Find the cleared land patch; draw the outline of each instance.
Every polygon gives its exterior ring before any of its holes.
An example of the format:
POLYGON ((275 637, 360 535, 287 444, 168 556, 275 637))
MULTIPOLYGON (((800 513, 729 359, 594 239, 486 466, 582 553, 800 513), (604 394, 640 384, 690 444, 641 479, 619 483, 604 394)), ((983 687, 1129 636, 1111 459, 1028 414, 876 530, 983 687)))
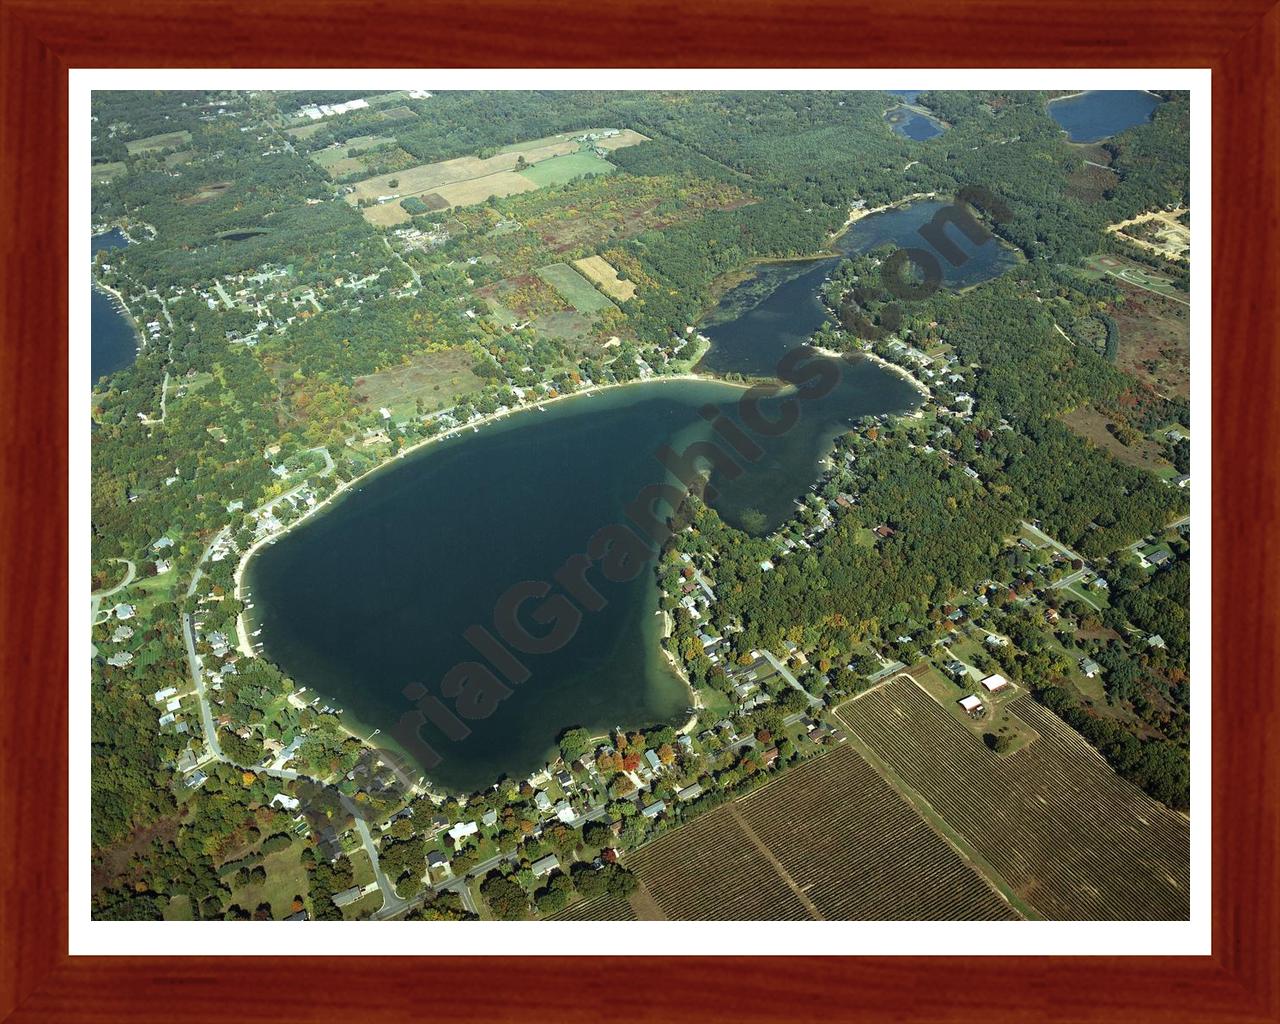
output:
POLYGON ((1111 233, 1119 233, 1138 246, 1165 257, 1184 260, 1189 258, 1190 246, 1190 226, 1182 223, 1179 218, 1188 213, 1189 209, 1182 208, 1171 211, 1163 210, 1145 213, 1129 220, 1110 225, 1106 230, 1111 233))
POLYGON ((901 676, 882 689, 867 693, 839 708, 836 715, 919 797, 993 868, 1021 899, 1047 918, 1077 920, 1186 920, 1189 912, 1189 824, 1184 817, 1168 810, 1116 775, 1102 757, 1062 721, 1026 696, 1009 707, 1039 734, 1037 741, 1009 756, 995 756, 914 683, 901 676))
POLYGON ((387 407, 397 418, 415 414, 417 400, 422 400, 424 411, 429 412, 452 405, 457 396, 479 390, 484 383, 473 371, 474 358, 463 348, 452 348, 415 356, 407 363, 358 378, 354 382, 355 396, 367 399, 368 407, 374 409, 387 407))
POLYGON ((127 164, 121 161, 93 164, 91 172, 91 180, 95 183, 105 182, 121 176, 127 173, 127 164))
POLYGON ((617 135, 595 140, 594 145, 598 148, 611 152, 615 150, 651 140, 647 137, 631 129, 623 129, 617 135))
POLYGON ((1190 381, 1190 323, 1189 308, 1180 302, 1137 289, 1125 288, 1126 302, 1111 307, 1110 312, 1119 330, 1117 366, 1151 385, 1158 393, 1171 397, 1189 397, 1190 381))
POLYGON ((608 296, 620 301, 627 301, 635 295, 635 284, 628 280, 624 281, 619 277, 616 269, 601 256, 592 256, 586 258, 575 260, 573 265, 590 280, 601 287, 608 296))
POLYGON ((184 130, 159 134, 125 143, 127 152, 131 156, 187 145, 191 142, 191 132, 184 130))
POLYGON ((201 205, 211 202, 225 194, 232 186, 234 182, 226 181, 219 181, 206 184, 199 187, 196 192, 178 199, 177 202, 183 205, 201 205))
POLYGON ((1115 422, 1100 412, 1088 406, 1082 407, 1060 417, 1063 422, 1080 436, 1111 453, 1118 461, 1165 476, 1176 475, 1173 466, 1164 458, 1162 446, 1146 436, 1138 434, 1128 446, 1108 428, 1115 422))
MULTIPOLYGON (((355 206, 361 199, 375 200, 380 197, 393 195, 400 198, 430 191, 440 191, 441 187, 497 175, 502 172, 514 172, 523 156, 524 163, 532 163, 577 150, 577 144, 570 140, 496 154, 485 159, 469 156, 415 166, 403 170, 369 178, 354 184, 346 200, 355 206)), ((522 191, 526 187, 536 187, 520 178, 525 184, 513 191, 522 191)), ((491 191, 487 194, 510 194, 491 191)))
POLYGON ((577 152, 551 158, 524 168, 519 173, 538 187, 562 184, 579 177, 611 173, 617 169, 614 165, 592 153, 584 152, 577 152))
POLYGON ((567 264, 557 263, 538 269, 537 274, 552 287, 580 313, 591 314, 611 307, 612 303, 575 270, 567 264))

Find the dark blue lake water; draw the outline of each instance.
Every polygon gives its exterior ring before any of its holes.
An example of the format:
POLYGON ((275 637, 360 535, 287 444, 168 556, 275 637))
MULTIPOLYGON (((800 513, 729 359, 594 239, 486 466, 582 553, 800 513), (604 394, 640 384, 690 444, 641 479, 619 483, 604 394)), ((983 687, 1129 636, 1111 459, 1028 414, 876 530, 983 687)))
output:
MULTIPOLYGON (((435 444, 367 479, 329 510, 261 551, 250 563, 247 582, 266 654, 296 679, 340 706, 363 728, 387 733, 411 706, 403 688, 417 682, 439 697, 444 675, 457 664, 484 660, 463 636, 473 624, 495 631, 494 607, 505 590, 522 581, 548 581, 601 527, 627 522, 625 507, 643 488, 670 479, 655 453, 665 443, 677 452, 715 436, 702 410, 713 405, 738 422, 742 389, 709 381, 655 381, 556 403, 435 444)), ((521 777, 544 762, 563 728, 580 724, 594 732, 684 721, 691 696, 661 655, 656 587, 648 567, 628 581, 610 582, 594 567, 586 577, 608 601, 603 610, 585 613, 567 646, 523 659, 531 674, 483 718, 468 720, 469 736, 453 741, 429 721, 420 733, 443 760, 423 767, 435 782, 465 792, 489 785, 502 775, 521 777)), ((911 411, 920 399, 908 382, 861 357, 835 361, 811 352, 806 358, 836 367, 836 386, 823 398, 803 401, 797 425, 778 438, 760 439, 760 458, 741 461, 741 476, 712 472, 713 505, 730 522, 760 534, 790 517, 794 502, 821 472, 818 463, 834 436, 864 415, 911 411)), ((804 343, 826 316, 817 291, 839 257, 760 267, 750 281, 729 293, 704 331, 713 343, 704 365, 714 371, 772 378, 784 354, 804 343)), ((940 204, 920 204, 918 208, 871 216, 841 240, 848 252, 912 235, 940 204)), ((1003 253, 982 248, 950 283, 969 283, 1003 270, 1003 253)), ((767 402, 762 411, 772 418, 783 395, 767 402)))
POLYGON ((1090 91, 1071 97, 1050 101, 1048 111, 1056 123, 1067 132, 1070 141, 1083 143, 1096 142, 1148 121, 1161 100, 1157 97, 1145 91, 1090 91))
MULTIPOLYGON (((95 383, 103 377, 131 364, 137 356, 137 335, 132 325, 121 309, 119 302, 113 295, 91 286, 91 382, 95 383)), ((128 245, 128 241, 118 229, 92 236, 92 252, 120 249, 128 245)))

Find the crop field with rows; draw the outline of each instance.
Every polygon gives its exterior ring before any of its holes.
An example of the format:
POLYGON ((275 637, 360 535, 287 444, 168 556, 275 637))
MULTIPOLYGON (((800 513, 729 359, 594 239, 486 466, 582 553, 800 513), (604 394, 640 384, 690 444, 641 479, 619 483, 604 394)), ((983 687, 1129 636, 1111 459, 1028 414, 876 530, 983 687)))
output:
POLYGON ((918 796, 1035 911, 1050 919, 1139 920, 1186 920, 1189 913, 1189 822, 1164 807, 1115 774, 1102 757, 1060 719, 1025 696, 1007 707, 1040 735, 1033 743, 1007 756, 997 756, 914 683, 902 677, 878 691, 869 692, 838 709, 837 716, 901 782, 918 796))
POLYGON ((1018 918, 1018 914, 853 750, 844 746, 790 770, 783 778, 713 812, 635 852, 627 861, 654 901, 670 919, 993 920, 1018 918))

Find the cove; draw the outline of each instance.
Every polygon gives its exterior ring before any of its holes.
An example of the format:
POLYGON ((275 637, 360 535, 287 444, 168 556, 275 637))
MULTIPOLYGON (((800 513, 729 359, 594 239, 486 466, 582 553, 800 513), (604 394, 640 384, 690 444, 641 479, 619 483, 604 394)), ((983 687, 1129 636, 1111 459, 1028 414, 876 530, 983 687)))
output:
POLYGON ((1049 101, 1048 108, 1051 117, 1067 134, 1070 141, 1081 143, 1097 142, 1140 124, 1147 123, 1161 100, 1156 96, 1144 91, 1127 90, 1123 91, 1092 91, 1049 101))
MULTIPOLYGON (((91 285, 90 296, 91 330, 91 382, 95 383, 103 377, 131 365, 136 358, 138 349, 137 333, 115 296, 91 285)), ((130 243, 119 229, 92 236, 92 253, 123 248, 130 243)))

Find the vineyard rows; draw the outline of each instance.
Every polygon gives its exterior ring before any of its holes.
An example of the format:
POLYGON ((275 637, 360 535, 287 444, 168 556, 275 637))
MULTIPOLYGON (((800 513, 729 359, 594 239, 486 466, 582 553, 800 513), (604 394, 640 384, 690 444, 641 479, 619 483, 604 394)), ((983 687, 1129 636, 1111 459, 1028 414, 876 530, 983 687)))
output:
POLYGON ((1026 696, 1012 703, 1008 709, 1040 733, 1038 739, 1012 755, 998 757, 915 683, 903 678, 846 704, 836 713, 904 783, 930 804, 933 810, 1032 907, 1047 918, 1082 920, 1186 920, 1189 912, 1189 825, 1185 818, 1163 807, 1114 773, 1099 754, 1061 720, 1026 696))

